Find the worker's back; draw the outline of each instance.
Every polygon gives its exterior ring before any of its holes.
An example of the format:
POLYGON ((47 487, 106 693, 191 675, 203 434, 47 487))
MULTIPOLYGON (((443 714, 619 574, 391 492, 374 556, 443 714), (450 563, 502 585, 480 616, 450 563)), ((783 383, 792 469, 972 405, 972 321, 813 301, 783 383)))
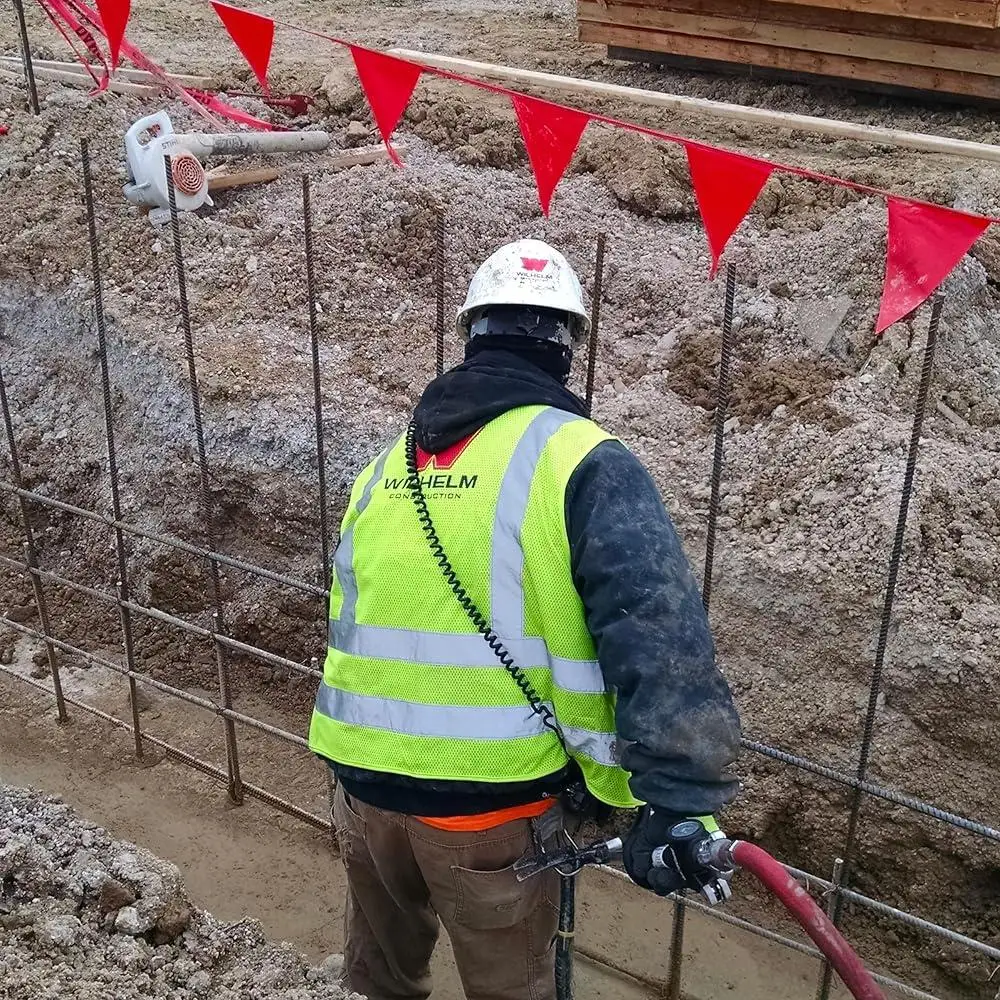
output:
POLYGON ((359 476, 343 526, 332 593, 329 653, 311 734, 312 749, 341 764, 422 778, 498 783, 528 781, 562 770, 567 765, 559 731, 597 798, 620 807, 634 804, 616 749, 613 696, 606 687, 572 575, 565 519, 566 485, 582 459, 610 436, 582 416, 548 406, 521 406, 509 410, 437 455, 414 450, 420 489, 415 497, 405 441, 401 438, 359 476), (469 612, 474 608, 497 638, 491 645, 469 612), (541 705, 550 706, 560 725, 547 724, 541 705), (497 656, 506 650, 518 675, 497 656))

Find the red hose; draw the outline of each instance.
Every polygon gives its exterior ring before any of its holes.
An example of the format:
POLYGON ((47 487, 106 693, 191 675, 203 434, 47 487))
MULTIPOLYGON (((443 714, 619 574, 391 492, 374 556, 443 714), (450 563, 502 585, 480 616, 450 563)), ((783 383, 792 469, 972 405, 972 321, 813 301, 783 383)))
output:
POLYGON ((729 851, 734 862, 752 873, 775 895, 795 918, 831 963, 856 1000, 885 1000, 885 996, 848 943, 799 882, 787 872, 775 859, 755 845, 737 840, 729 851))

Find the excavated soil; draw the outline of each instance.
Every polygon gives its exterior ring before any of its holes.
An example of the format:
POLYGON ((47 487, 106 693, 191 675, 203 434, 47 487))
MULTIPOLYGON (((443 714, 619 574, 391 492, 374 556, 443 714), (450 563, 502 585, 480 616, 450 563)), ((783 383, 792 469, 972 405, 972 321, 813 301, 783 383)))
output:
POLYGON ((190 903, 179 869, 135 845, 113 840, 105 830, 76 816, 62 801, 43 794, 0 786, 0 972, 6 995, 23 999, 68 996, 85 1000, 159 998, 170 1000, 210 997, 222 1000, 331 1000, 350 997, 337 983, 343 956, 333 955, 314 968, 288 946, 276 947, 268 942, 256 920, 223 923, 190 903))
MULTIPOLYGON (((515 122, 506 101, 429 78, 420 84, 398 134, 407 165, 330 170, 324 154, 281 160, 286 173, 273 185, 220 194, 215 207, 181 220, 220 549, 314 582, 321 566, 299 175, 311 173, 319 267, 321 355, 331 514, 339 517, 350 482, 374 451, 399 430, 433 369, 435 211, 447 213, 447 303, 457 305, 474 265, 505 239, 542 236, 564 249, 591 288, 596 233, 609 233, 594 413, 647 463, 701 572, 724 288, 706 281, 708 260, 681 150, 591 126, 545 221, 541 216, 515 122)), ((885 207, 881 200, 775 175, 729 249, 737 270, 737 336, 712 613, 721 659, 739 701, 747 735, 848 771, 855 768, 925 337, 926 312, 872 340, 884 265, 885 207)), ((3 366, 26 485, 63 500, 103 512, 111 509, 77 141, 92 139, 125 519, 204 542, 196 501, 198 476, 169 232, 154 227, 121 199, 123 131, 153 105, 133 96, 95 99, 45 83, 42 116, 26 116, 20 90, 0 79, 0 117, 12 130, 0 143, 0 316, 3 366)), ((871 778, 997 827, 998 610, 1000 423, 999 241, 987 233, 945 286, 946 298, 874 737, 871 778)), ((268 12, 373 45, 417 47, 648 87, 987 141, 1000 140, 992 113, 757 80, 663 72, 607 61, 599 48, 577 45, 568 3, 532 8, 501 2, 371 5, 274 0, 268 12)), ((857 883, 862 891, 996 945, 1000 854, 990 843, 899 808, 870 801, 863 810, 857 883)), ((1000 214, 1000 172, 988 164, 674 115, 613 101, 593 101, 590 108, 964 209, 1000 214)), ((746 788, 725 823, 796 865, 827 875, 843 845, 848 795, 839 787, 746 754, 739 764, 746 788)), ((876 964, 944 997, 993 997, 988 963, 968 951, 850 910, 844 926, 876 964)), ((222 586, 230 634, 303 663, 322 653, 324 609, 310 596, 226 570, 222 586)), ((319 40, 279 31, 274 60, 275 89, 309 91, 318 101, 300 127, 326 127, 342 142, 370 117, 342 52, 319 40)), ((174 71, 204 72, 242 90, 248 75, 220 35, 209 6, 187 0, 163 10, 147 0, 134 4, 135 41, 174 71)), ((212 611, 208 578, 198 560, 145 541, 131 543, 135 598, 209 627, 212 611)), ((44 566, 93 587, 113 588, 117 567, 107 531, 66 514, 31 508, 44 566)), ((137 622, 140 667, 158 678, 212 695, 217 667, 210 645, 147 621, 137 622)), ((296 676, 233 656, 234 691, 303 731, 312 690, 296 676)), ((89 650, 118 652, 118 611, 51 585, 48 589, 59 634, 89 650)), ((22 574, 0 567, 10 615, 32 627, 31 590, 22 574)), ((3 499, 2 550, 20 559, 23 530, 14 504, 3 499)), ((38 55, 64 57, 56 38, 29 9, 38 55)), ((0 661, 32 664, 33 648, 9 634, 0 645, 0 661)), ((281 793, 287 771, 261 754, 254 760, 281 793)), ((185 108, 166 102, 178 129, 201 128, 185 108)), ((0 47, 15 52, 9 25, 0 47)))

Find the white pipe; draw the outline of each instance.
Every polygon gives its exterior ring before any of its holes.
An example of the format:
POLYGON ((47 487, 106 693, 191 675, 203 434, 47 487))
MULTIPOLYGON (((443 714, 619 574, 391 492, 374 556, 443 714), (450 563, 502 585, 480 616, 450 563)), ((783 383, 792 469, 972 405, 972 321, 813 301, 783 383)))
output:
POLYGON ((205 159, 213 155, 240 155, 283 153, 301 153, 322 151, 330 145, 331 134, 319 131, 301 131, 295 132, 205 134, 201 133, 185 133, 176 135, 177 142, 200 159, 205 159))
POLYGON ((720 119, 808 131, 840 138, 946 154, 1000 163, 1000 146, 784 112, 755 108, 698 98, 683 96, 480 62, 408 49, 395 48, 388 51, 397 57, 427 66, 498 80, 520 82, 559 91, 630 100, 637 104, 668 108, 677 112, 694 113, 720 119))

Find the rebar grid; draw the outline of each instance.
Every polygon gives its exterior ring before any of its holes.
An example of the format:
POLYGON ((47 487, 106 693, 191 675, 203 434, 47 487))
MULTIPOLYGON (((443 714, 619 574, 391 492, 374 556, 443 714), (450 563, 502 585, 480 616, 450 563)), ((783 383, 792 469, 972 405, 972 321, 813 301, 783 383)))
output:
MULTIPOLYGON (((228 771, 224 771, 159 738, 144 732, 140 735, 143 742, 160 749, 167 755, 218 781, 228 787, 229 781, 228 771)), ((329 821, 317 816, 257 786, 244 782, 243 787, 244 793, 260 800, 319 829, 329 830, 329 821)), ((131 733, 133 729, 129 723, 71 696, 66 696, 67 703, 116 727, 131 733)), ((0 673, 13 678, 41 692, 51 695, 52 691, 45 685, 16 673, 6 666, 0 665, 0 673)))
MULTIPOLYGON (((0 666, 0 672, 56 698, 60 721, 66 719, 66 703, 134 735, 137 754, 147 744, 228 786, 230 797, 238 804, 243 792, 326 831, 331 823, 257 786, 242 783, 236 751, 235 723, 246 725, 302 749, 308 741, 232 708, 225 651, 235 651, 314 678, 322 676, 314 658, 310 667, 225 635, 219 568, 228 567, 317 598, 328 598, 329 558, 324 529, 322 563, 326 579, 321 587, 216 551, 214 525, 179 223, 169 161, 165 162, 180 305, 199 457, 199 499, 208 546, 200 546, 172 536, 148 531, 123 520, 118 486, 95 214, 87 150, 83 145, 84 185, 93 265, 113 511, 111 517, 23 488, 2 370, 0 387, 14 482, 0 482, 0 489, 16 498, 22 513, 27 541, 25 562, 0 555, 0 560, 28 575, 35 595, 41 632, 0 616, 0 624, 45 643, 49 653, 53 689, 0 666), (132 724, 62 693, 55 653, 57 648, 126 677, 131 687, 140 682, 222 718, 226 727, 227 767, 224 771, 159 738, 139 731, 137 715, 132 724), (210 569, 215 609, 209 629, 131 600, 128 589, 125 535, 151 541, 204 559, 210 569), (115 532, 120 575, 115 596, 40 568, 26 506, 30 502, 102 524, 115 532), (134 613, 212 642, 219 672, 219 703, 199 697, 135 670, 130 648, 130 617, 134 613), (125 667, 53 637, 41 581, 62 586, 119 609, 126 641, 125 667)), ((910 926, 936 934, 997 960, 1000 950, 846 888, 863 797, 873 796, 997 842, 1000 831, 866 780, 874 723, 874 712, 887 645, 884 622, 891 609, 900 566, 901 538, 913 485, 920 428, 930 381, 933 347, 941 306, 939 300, 934 307, 920 386, 898 524, 890 562, 883 626, 874 668, 857 774, 853 777, 819 763, 745 738, 743 748, 853 789, 843 887, 795 869, 787 870, 829 890, 836 916, 845 900, 910 926)), ((304 180, 303 195, 318 461, 321 521, 326 502, 321 389, 319 367, 308 178, 304 180)), ((816 949, 689 899, 678 899, 668 995, 679 993, 683 915, 688 906, 809 955, 820 957, 816 949)), ((723 351, 716 415, 716 445, 712 469, 713 507, 716 513, 721 482, 722 434, 731 357, 735 277, 731 267, 727 275, 723 351)), ((444 255, 443 215, 435 219, 437 315, 436 359, 438 371, 443 365, 442 320, 444 255)), ((706 553, 704 601, 709 604, 715 535, 711 522, 706 553)), ((931 1000, 931 995, 880 975, 879 982, 908 996, 931 1000)), ((596 287, 598 301, 604 248, 603 233, 599 242, 596 287)), ((594 355, 588 364, 587 395, 592 395, 594 355)), ((600 301, 594 303, 596 325, 600 301)), ((824 995, 827 975, 819 990, 824 995)))
MULTIPOLYGON (((199 496, 203 525, 209 549, 215 550, 215 509, 209 485, 209 475, 201 406, 201 400, 187 290, 186 271, 174 182, 171 155, 165 155, 163 161, 167 187, 181 321, 189 379, 189 386, 196 439, 199 473, 199 496)), ((229 779, 228 790, 230 799, 238 806, 242 801, 242 784, 235 728, 231 718, 224 721, 229 779)), ((232 698, 226 648, 213 637, 213 647, 216 661, 220 700, 225 709, 232 709, 232 698)), ((217 562, 209 558, 208 563, 215 609, 213 613, 213 636, 225 632, 220 570, 217 562)))

